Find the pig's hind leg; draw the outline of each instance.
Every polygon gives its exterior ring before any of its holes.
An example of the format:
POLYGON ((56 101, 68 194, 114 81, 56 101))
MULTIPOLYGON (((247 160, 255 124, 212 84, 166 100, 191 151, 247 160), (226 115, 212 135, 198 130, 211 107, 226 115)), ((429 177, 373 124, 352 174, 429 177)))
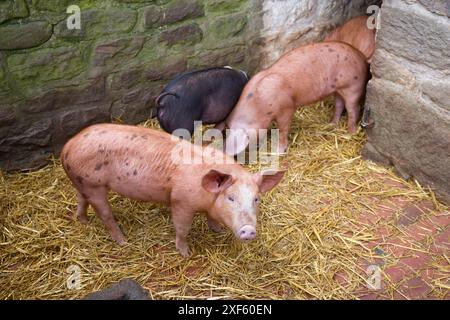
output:
POLYGON ((333 116, 331 120, 331 123, 337 126, 340 120, 340 119, 345 107, 345 103, 343 99, 340 95, 336 94, 335 95, 335 108, 333 116))
POLYGON ((126 240, 115 219, 113 215, 111 207, 107 199, 107 194, 108 190, 104 187, 93 187, 88 190, 84 190, 89 196, 88 201, 93 207, 98 217, 102 220, 111 236, 118 244, 122 245, 126 244, 126 240))
POLYGON ((356 91, 354 90, 348 89, 339 94, 342 96, 345 102, 345 108, 347 112, 348 118, 348 132, 351 134, 356 134, 358 127, 358 123, 360 111, 360 99, 362 94, 360 89, 356 91))
POLYGON ((77 218, 81 223, 86 224, 90 221, 89 220, 87 216, 87 209, 89 204, 87 200, 84 195, 80 192, 77 192, 78 203, 77 206, 77 210, 76 214, 77 218))

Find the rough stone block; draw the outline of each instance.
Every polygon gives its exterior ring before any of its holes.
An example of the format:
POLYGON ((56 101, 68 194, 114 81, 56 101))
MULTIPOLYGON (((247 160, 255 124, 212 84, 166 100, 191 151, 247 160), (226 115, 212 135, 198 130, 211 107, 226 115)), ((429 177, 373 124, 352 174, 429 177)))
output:
POLYGON ((25 0, 4 0, 0 2, 0 24, 7 21, 18 18, 24 18, 29 16, 29 12, 27 4, 25 0))
POLYGON ((440 16, 434 15, 418 5, 409 5, 402 1, 386 1, 383 3, 382 20, 382 26, 377 34, 377 48, 382 48, 394 55, 400 56, 409 61, 428 66, 433 69, 444 70, 450 70, 450 50, 447 49, 450 42, 449 19, 440 16))
POLYGON ((237 13, 218 17, 213 22, 210 31, 214 36, 216 42, 218 38, 219 39, 227 39, 231 37, 235 37, 244 31, 247 24, 247 17, 245 13, 237 13))
POLYGON ((208 0, 206 4, 206 10, 209 12, 224 12, 231 11, 231 10, 239 8, 246 1, 240 0, 208 0))
POLYGON ((57 113, 54 118, 54 126, 55 134, 52 141, 52 144, 57 151, 68 139, 84 128, 95 123, 110 122, 110 102, 105 102, 107 103, 92 104, 85 106, 73 106, 72 108, 68 108, 57 113))
POLYGON ((136 36, 136 37, 119 38, 112 40, 103 40, 95 44, 92 55, 91 62, 92 67, 106 67, 111 69, 119 65, 122 65, 124 61, 129 61, 133 57, 137 56, 142 49, 145 42, 145 37, 136 36))
POLYGON ((29 22, 25 24, 12 25, 0 26, 0 50, 10 50, 31 48, 40 45, 49 40, 52 34, 52 26, 48 22, 44 21, 36 21, 32 22, 29 22))
POLYGON ((144 8, 143 13, 143 20, 145 28, 151 28, 171 24, 188 19, 204 16, 204 10, 202 5, 198 1, 192 0, 183 0, 179 1, 175 1, 166 6, 162 8, 153 5, 148 7, 144 8))
POLYGON ((49 48, 39 49, 35 51, 15 54, 10 55, 7 60, 7 64, 11 75, 20 85, 24 86, 41 85, 46 82, 57 80, 69 79, 79 74, 85 69, 82 52, 82 48, 72 47, 49 48))
POLYGON ((390 160, 397 170, 405 175, 412 175, 423 183, 431 186, 438 193, 443 196, 450 196, 450 187, 448 183, 450 179, 450 131, 450 115, 446 114, 438 107, 415 92, 389 82, 378 79, 374 79, 369 82, 366 102, 371 108, 371 116, 375 123, 373 127, 367 130, 370 143, 375 146, 379 153, 390 160))
POLYGON ((419 0, 420 3, 431 12, 441 15, 446 15, 444 16, 450 17, 450 2, 446 0, 419 0))
POLYGON ((189 61, 189 68, 199 68, 215 66, 225 66, 229 65, 234 67, 242 63, 245 59, 247 52, 246 46, 232 46, 227 48, 213 50, 209 50, 205 52, 199 52, 194 58, 189 61))
POLYGON ((56 37, 64 39, 78 39, 82 40, 99 38, 106 35, 123 33, 131 31, 135 25, 137 20, 137 11, 130 9, 89 9, 81 11, 81 29, 77 29, 69 30, 67 27, 67 23, 65 19, 56 25, 55 32, 56 37))
POLYGON ((9 170, 14 170, 28 168, 35 168, 43 165, 47 160, 49 153, 46 148, 49 144, 51 140, 52 130, 52 123, 50 119, 35 119, 27 117, 9 125, 0 127, 0 167, 9 170))
POLYGON ((448 8, 438 1, 433 5, 427 1, 397 1, 387 0, 383 2, 381 28, 377 34, 377 47, 371 68, 374 78, 368 83, 366 103, 371 109, 371 118, 375 123, 373 127, 367 130, 369 143, 364 148, 363 155, 376 161, 390 162, 399 174, 406 179, 412 176, 425 186, 429 186, 441 198, 450 201, 450 170, 450 104, 450 96, 448 74, 450 67, 450 55, 448 48, 450 41, 450 20, 442 15, 448 8))
POLYGON ((65 12, 65 9, 74 1, 66 0, 32 0, 32 4, 33 8, 39 11, 44 11, 61 12, 65 12))
POLYGON ((176 44, 188 44, 192 45, 196 43, 201 41, 203 37, 203 32, 200 27, 196 24, 190 24, 186 25, 162 32, 159 39, 160 42, 164 42, 170 47, 176 44))
POLYGON ((11 124, 16 118, 15 112, 9 107, 0 106, 0 126, 6 125, 7 124, 11 124))
POLYGON ((91 80, 86 84, 80 85, 77 87, 72 87, 60 89, 51 89, 38 96, 26 100, 20 108, 23 113, 30 114, 50 113, 68 106, 74 106, 82 104, 97 102, 101 101, 105 99, 105 79, 101 77, 91 80))
POLYGON ((136 87, 129 89, 120 91, 118 97, 121 97, 113 102, 111 112, 112 118, 116 118, 128 123, 138 123, 147 120, 152 114, 152 110, 154 106, 154 102, 156 98, 160 93, 164 85, 163 83, 153 82, 146 85, 142 84, 136 87))
POLYGON ((146 79, 151 81, 162 80, 170 80, 175 76, 187 70, 187 61, 184 57, 179 59, 174 59, 174 62, 164 63, 163 67, 155 68, 157 67, 151 68, 145 71, 145 75, 146 79))

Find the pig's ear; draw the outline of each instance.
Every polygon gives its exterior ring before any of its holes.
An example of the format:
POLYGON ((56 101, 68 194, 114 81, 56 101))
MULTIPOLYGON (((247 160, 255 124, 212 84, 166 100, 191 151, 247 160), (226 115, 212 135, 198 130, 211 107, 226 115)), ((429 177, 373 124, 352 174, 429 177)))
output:
POLYGON ((220 172, 212 169, 202 178, 202 187, 206 190, 212 193, 218 193, 224 190, 233 184, 233 179, 231 175, 220 172))
POLYGON ((256 173, 253 177, 256 183, 259 187, 260 192, 263 193, 267 192, 274 188, 281 180, 283 177, 286 170, 281 170, 279 171, 268 171, 256 173))
POLYGON ((245 130, 243 129, 229 129, 227 133, 227 138, 225 144, 225 151, 227 155, 232 156, 236 155, 244 151, 249 143, 249 138, 245 130))

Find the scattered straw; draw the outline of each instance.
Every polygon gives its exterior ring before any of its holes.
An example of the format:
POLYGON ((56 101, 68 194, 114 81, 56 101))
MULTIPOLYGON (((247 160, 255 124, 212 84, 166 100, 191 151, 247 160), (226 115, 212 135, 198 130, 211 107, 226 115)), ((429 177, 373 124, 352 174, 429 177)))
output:
MULTIPOLYGON (((320 103, 312 107, 300 109, 293 124, 289 154, 285 157, 289 164, 289 171, 280 185, 262 200, 257 240, 247 244, 239 243, 230 233, 218 234, 208 231, 205 217, 199 217, 194 221, 189 240, 194 256, 184 260, 175 249, 175 236, 167 207, 132 201, 111 193, 110 199, 115 215, 126 234, 129 244, 123 247, 116 245, 110 238, 102 224, 90 209, 91 223, 86 226, 68 219, 68 212, 76 206, 75 192, 57 159, 53 164, 34 172, 15 174, 0 174, 0 299, 46 299, 50 298, 77 299, 124 278, 133 278, 147 288, 154 299, 175 298, 224 299, 236 298, 303 299, 309 298, 326 299, 356 298, 354 292, 366 283, 358 262, 361 258, 370 259, 375 255, 364 245, 374 237, 371 224, 362 225, 358 218, 362 212, 376 212, 374 202, 402 196, 413 201, 427 199, 435 203, 437 210, 445 207, 419 185, 399 180, 391 171, 362 160, 359 154, 366 138, 361 131, 354 137, 348 136, 344 120, 337 129, 327 124, 332 112, 330 104, 320 103), (80 266, 82 280, 80 289, 68 289, 66 283, 69 276, 67 268, 72 265, 80 266), (346 273, 348 284, 340 285, 335 279, 336 273, 346 273), (386 176, 401 185, 387 188, 383 181, 386 176)), ((438 290, 449 289, 445 279, 437 279, 434 284, 438 290)), ((148 121, 145 126, 156 126, 155 121, 148 121)), ((254 164, 250 169, 257 170, 259 166, 254 164)))

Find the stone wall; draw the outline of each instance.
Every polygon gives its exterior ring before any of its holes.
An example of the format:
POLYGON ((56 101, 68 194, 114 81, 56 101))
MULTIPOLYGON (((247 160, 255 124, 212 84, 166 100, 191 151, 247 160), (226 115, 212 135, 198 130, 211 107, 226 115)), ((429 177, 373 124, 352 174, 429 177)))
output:
POLYGON ((294 46, 320 39, 327 31, 351 17, 365 13, 367 5, 378 1, 358 0, 352 1, 276 0, 0 0, 0 168, 9 170, 37 168, 45 164, 51 154, 58 154, 64 142, 81 129, 93 123, 120 119, 127 123, 137 123, 150 117, 155 97, 171 77, 186 70, 210 66, 230 65, 245 69, 250 73, 275 60, 281 53, 294 46), (68 30, 66 7, 76 3, 81 9, 81 30, 68 30))
POLYGON ((446 0, 385 0, 383 4, 381 15, 381 28, 377 34, 377 45, 372 66, 373 79, 368 84, 366 105, 370 107, 373 126, 367 130, 368 140, 363 153, 365 157, 389 165, 394 165, 400 175, 407 179, 412 176, 424 185, 429 186, 442 198, 450 202, 450 41, 450 2, 446 0))
POLYGON ((268 66, 280 57, 284 52, 305 44, 313 42, 323 38, 330 30, 353 17, 365 14, 369 6, 374 4, 380 6, 382 0, 332 1, 328 1, 306 0, 302 1, 296 0, 267 0, 262 2, 262 19, 263 25, 260 34, 264 40, 258 50, 260 53, 259 62, 261 66, 268 66))

